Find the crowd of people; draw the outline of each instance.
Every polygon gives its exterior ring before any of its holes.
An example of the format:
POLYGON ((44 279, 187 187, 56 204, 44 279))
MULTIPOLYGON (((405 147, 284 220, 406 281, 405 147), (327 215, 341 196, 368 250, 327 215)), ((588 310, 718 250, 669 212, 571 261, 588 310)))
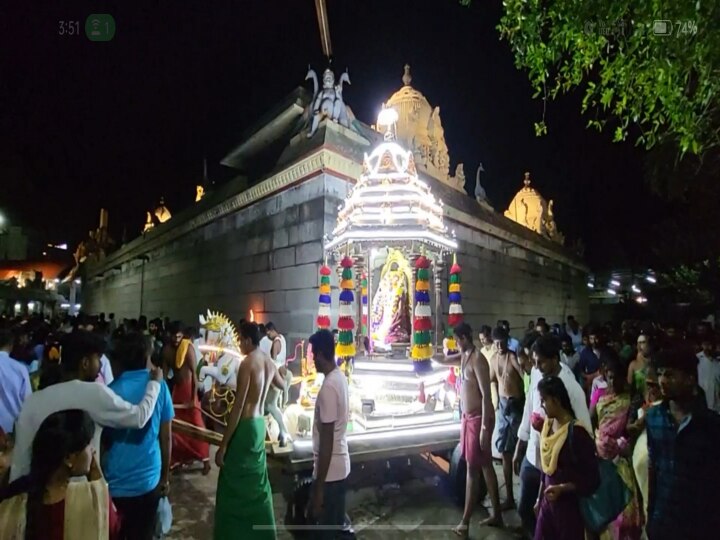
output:
POLYGON ((565 324, 549 326, 543 319, 530 322, 521 340, 511 338, 507 321, 499 321, 495 329, 485 326, 479 333, 480 346, 475 346, 471 328, 465 323, 454 329, 461 355, 445 355, 444 363, 460 367, 461 449, 467 464, 467 491, 463 518, 454 531, 466 538, 476 501, 474 491, 482 472, 491 502, 490 516, 481 524, 503 526, 502 510, 518 508, 524 536, 538 540, 571 540, 587 538, 626 540, 701 539, 720 529, 718 513, 720 472, 713 454, 720 443, 720 354, 711 324, 695 324, 682 333, 672 325, 665 330, 653 324, 626 322, 616 329, 612 325, 580 327, 572 316, 565 324), (507 496, 502 505, 492 459, 491 441, 502 458, 507 496), (513 473, 520 478, 520 498, 515 502, 512 486, 513 473))
MULTIPOLYGON (((477 337, 465 322, 453 329, 459 354, 446 354, 438 361, 458 368, 461 419, 461 450, 468 467, 463 519, 454 530, 460 537, 468 536, 481 473, 492 505, 485 525, 503 527, 503 510, 517 508, 525 536, 539 540, 595 538, 618 540, 700 539, 719 529, 720 473, 713 456, 720 443, 720 350, 711 324, 700 323, 683 332, 646 323, 581 327, 572 316, 562 325, 531 320, 521 336, 513 337, 508 321, 481 327, 477 337), (493 447, 501 458, 506 494, 502 502, 493 460, 493 447), (518 497, 513 493, 513 475, 521 479, 518 497)), ((74 538, 150 539, 159 534, 157 518, 161 499, 168 496, 170 470, 200 462, 204 475, 211 469, 208 443, 172 430, 173 417, 198 427, 206 424, 199 407, 201 355, 197 348, 198 330, 167 320, 117 320, 103 315, 52 320, 0 318, 0 457, 0 538, 74 538)), ((214 538, 275 538, 275 521, 265 455, 266 415, 279 416, 281 445, 290 440, 279 412, 288 399, 287 345, 281 333, 270 323, 264 327, 243 320, 238 326, 240 351, 244 357, 233 380, 236 397, 214 462, 219 467, 214 530, 214 538)), ((309 339, 316 367, 324 379, 316 401, 313 430, 314 470, 308 518, 319 526, 314 537, 333 538, 345 522, 345 491, 351 463, 345 434, 349 417, 347 379, 336 367, 334 333, 320 330, 309 339)))
MULTIPOLYGON (((174 417, 194 427, 205 427, 199 402, 202 390, 198 375, 202 370, 196 330, 168 320, 124 320, 117 325, 114 316, 82 316, 52 321, 40 317, 0 319, 0 539, 74 539, 149 540, 163 534, 161 499, 169 495, 171 470, 201 462, 203 475, 210 471, 209 444, 198 437, 172 431, 174 417)), ((263 326, 242 320, 238 326, 240 352, 245 358, 226 379, 237 393, 215 461, 219 469, 214 530, 214 539, 275 538, 276 529, 265 457, 266 415, 278 417, 281 447, 289 441, 280 410, 287 402, 291 373, 284 368, 287 352, 285 340, 272 323, 263 326)), ((319 528, 318 537, 332 537, 333 529, 342 526, 345 517, 344 492, 350 465, 345 434, 348 415, 347 379, 337 370, 334 353, 335 335, 322 330, 311 337, 316 369, 326 377, 317 399, 313 439, 316 458, 313 496, 308 516, 319 528)))

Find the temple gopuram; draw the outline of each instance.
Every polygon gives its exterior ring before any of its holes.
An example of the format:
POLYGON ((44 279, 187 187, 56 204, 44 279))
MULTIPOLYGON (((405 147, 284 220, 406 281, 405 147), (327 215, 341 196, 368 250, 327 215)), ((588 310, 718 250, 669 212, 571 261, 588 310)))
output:
MULTIPOLYGON (((235 179, 197 194, 196 202, 181 210, 165 211, 148 216, 144 234, 99 260, 88 260, 83 266, 84 308, 91 312, 114 312, 117 317, 165 316, 190 322, 209 307, 237 320, 244 318, 261 322, 272 320, 291 344, 308 337, 316 328, 319 269, 323 264, 336 268, 342 255, 326 249, 338 225, 338 213, 364 172, 364 159, 383 139, 382 128, 356 118, 349 106, 354 98, 348 72, 336 73, 327 68, 319 75, 311 68, 304 83, 279 102, 242 136, 220 163, 236 171, 235 179)), ((561 321, 570 314, 587 321, 587 266, 566 248, 554 220, 552 206, 530 184, 530 175, 505 214, 495 211, 486 201, 483 189, 467 185, 463 165, 453 163, 438 107, 431 104, 413 84, 409 66, 405 66, 401 87, 383 104, 398 115, 393 127, 396 140, 412 153, 418 179, 431 190, 453 244, 452 254, 463 268, 462 301, 465 319, 475 328, 507 318, 514 328, 524 328, 528 320, 543 316, 550 321, 561 321)), ((369 303, 358 332, 379 344, 392 345, 386 334, 391 327, 400 341, 407 341, 412 303, 409 299, 413 263, 394 245, 366 253, 374 264, 366 266, 369 303)), ((434 299, 438 290, 447 297, 450 259, 433 270, 428 293, 434 299)), ((338 306, 341 278, 335 269, 330 276, 332 306, 338 306)), ((446 324, 449 306, 444 299, 432 327, 446 324)), ((384 206, 389 220, 394 219, 390 201, 384 206)))

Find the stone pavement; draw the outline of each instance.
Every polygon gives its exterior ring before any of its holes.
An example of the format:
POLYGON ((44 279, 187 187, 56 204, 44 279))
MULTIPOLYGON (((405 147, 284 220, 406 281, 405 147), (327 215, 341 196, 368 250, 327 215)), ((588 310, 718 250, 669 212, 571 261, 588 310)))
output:
MULTIPOLYGON (((413 479, 398 486, 385 486, 381 488, 365 489, 348 493, 348 511, 359 540, 388 539, 438 540, 457 538, 449 529, 460 521, 461 509, 445 494, 438 478, 421 479, 413 479)), ((172 480, 171 494, 174 516, 173 530, 168 538, 172 540, 204 540, 212 538, 212 526, 217 475, 215 466, 208 477, 201 476, 199 468, 176 473, 172 480)), ((477 522, 487 516, 486 510, 480 506, 474 515, 469 538, 481 540, 511 540, 520 538, 510 530, 519 525, 519 519, 515 511, 506 512, 504 516, 507 528, 503 530, 487 527, 478 527, 477 522)), ((285 513, 285 506, 281 495, 275 494, 275 516, 281 521, 285 513)), ((495 466, 501 483, 501 501, 505 495, 501 467, 495 466)), ((281 540, 289 540, 293 537, 286 531, 280 530, 277 537, 281 540)), ((516 499, 519 492, 516 479, 515 493, 516 499)), ((482 504, 489 505, 487 498, 482 504)))

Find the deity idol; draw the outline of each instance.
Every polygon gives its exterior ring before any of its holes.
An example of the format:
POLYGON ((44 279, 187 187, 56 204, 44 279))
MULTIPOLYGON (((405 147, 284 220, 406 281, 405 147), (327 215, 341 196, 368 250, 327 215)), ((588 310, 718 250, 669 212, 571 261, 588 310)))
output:
POLYGON ((410 312, 409 297, 412 272, 406 258, 397 250, 390 249, 387 260, 382 269, 380 281, 377 291, 372 300, 372 317, 371 321, 372 337, 376 347, 388 349, 394 343, 408 343, 410 339, 410 312))
POLYGON ((225 427, 227 418, 234 402, 236 389, 236 379, 241 357, 237 337, 234 326, 225 315, 208 310, 207 318, 200 314, 199 320, 204 332, 204 343, 200 345, 205 365, 200 369, 199 378, 204 383, 205 391, 202 402, 202 408, 215 422, 214 427, 220 430, 225 427))

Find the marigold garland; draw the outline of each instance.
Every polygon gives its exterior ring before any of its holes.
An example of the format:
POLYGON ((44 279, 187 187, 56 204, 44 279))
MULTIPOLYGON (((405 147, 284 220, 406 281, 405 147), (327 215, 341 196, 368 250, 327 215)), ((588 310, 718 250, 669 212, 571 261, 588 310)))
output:
POLYGON ((341 279, 340 285, 342 290, 339 297, 340 307, 340 313, 337 326, 340 331, 338 334, 338 342, 336 346, 336 355, 338 364, 349 379, 352 372, 353 361, 356 354, 356 350, 353 332, 355 328, 355 322, 352 315, 352 305, 354 301, 354 296, 353 291, 354 285, 352 268, 354 263, 351 257, 345 256, 340 263, 342 268, 341 279))
POLYGON ((449 297, 449 310, 448 321, 449 329, 451 330, 463 321, 464 315, 461 303, 461 295, 460 291, 461 283, 461 274, 462 270, 455 257, 454 258, 450 271, 450 281, 448 299, 449 297))
POLYGON ((361 323, 362 333, 364 336, 368 336, 368 283, 367 276, 364 272, 361 276, 361 286, 362 308, 362 319, 361 323))
POLYGON ((430 332, 432 327, 429 292, 429 273, 430 261, 422 255, 415 260, 416 275, 415 290, 415 304, 413 328, 414 328, 411 356, 414 361, 415 372, 425 371, 431 368, 431 359, 433 355, 433 349, 430 332))
MULTIPOLYGON (((461 303, 461 268, 457 263, 456 257, 454 254, 450 272, 448 292, 449 308, 447 336, 446 343, 447 354, 452 355, 459 353, 454 334, 454 327, 463 320, 463 313, 461 303)), ((459 371, 455 368, 449 369, 448 381, 452 386, 457 388, 459 380, 459 371)))
POLYGON ((319 305, 316 323, 318 329, 329 329, 331 325, 330 315, 331 299, 330 293, 331 293, 330 279, 331 269, 326 265, 321 265, 319 272, 320 276, 319 297, 319 305))

